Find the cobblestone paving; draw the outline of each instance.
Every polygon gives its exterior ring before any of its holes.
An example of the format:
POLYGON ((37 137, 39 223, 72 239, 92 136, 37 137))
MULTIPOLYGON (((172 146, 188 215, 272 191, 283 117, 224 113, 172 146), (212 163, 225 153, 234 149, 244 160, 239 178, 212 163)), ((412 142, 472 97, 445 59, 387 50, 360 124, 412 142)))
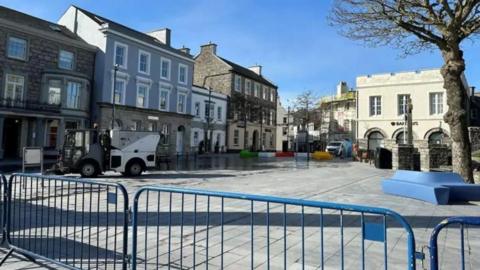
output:
MULTIPOLYGON (((225 199, 225 220, 230 220, 224 228, 223 259, 221 255, 220 199, 212 198, 208 210, 212 213, 206 225, 207 199, 198 197, 196 223, 193 228, 193 196, 184 196, 184 228, 180 227, 181 200, 179 195, 173 195, 172 212, 176 214, 168 219, 173 224, 172 231, 168 231, 167 214, 170 206, 164 195, 160 201, 162 215, 157 215, 158 203, 155 193, 150 193, 149 204, 143 196, 139 201, 140 214, 137 257, 142 269, 152 269, 159 265, 167 269, 168 260, 173 269, 193 269, 193 250, 195 246, 195 264, 197 269, 204 269, 208 258, 210 269, 218 269, 223 262, 224 269, 245 269, 251 266, 251 233, 255 237, 253 249, 255 268, 266 269, 269 262, 270 269, 282 269, 285 257, 288 269, 302 269, 302 260, 305 260, 305 269, 321 269, 321 237, 319 227, 319 209, 305 208, 305 228, 303 233, 299 221, 301 207, 287 206, 288 217, 287 230, 283 231, 283 206, 271 204, 270 213, 270 230, 266 230, 265 221, 266 205, 258 202, 253 206, 255 225, 251 231, 250 202, 225 199), (284 245, 283 238, 284 232, 287 236, 287 257, 282 252, 284 245), (306 254, 302 257, 302 233, 305 237, 304 249, 306 254), (207 230, 209 235, 208 257, 206 239, 207 230), (271 246, 267 251, 267 236, 271 246), (270 252, 270 262, 267 261, 267 252, 270 252), (163 220, 158 227, 158 220, 163 220)), ((232 168, 219 164, 226 161, 218 160, 204 166, 204 170, 198 170, 198 166, 189 166, 189 170, 150 172, 139 178, 127 179, 111 174, 102 177, 104 181, 121 183, 128 189, 130 202, 136 190, 144 185, 163 185, 201 189, 259 194, 389 208, 403 215, 413 227, 418 251, 427 245, 432 228, 445 217, 456 215, 478 215, 480 209, 477 203, 459 205, 437 206, 415 200, 385 195, 381 192, 380 180, 392 174, 391 170, 378 170, 367 164, 339 161, 320 163, 282 159, 277 161, 255 160, 232 168)), ((344 269, 361 269, 361 230, 356 213, 344 213, 344 269)), ((340 269, 341 237, 337 211, 325 210, 324 255, 325 269, 340 269)), ((389 269, 406 269, 406 237, 401 227, 388 220, 389 227, 387 236, 388 264, 389 269)), ((460 254, 458 229, 451 228, 441 234, 439 240, 442 269, 459 269, 460 254)), ((480 230, 469 229, 467 243, 467 269, 480 269, 480 230)), ((383 243, 365 241, 365 251, 366 269, 384 269, 383 243)), ((6 269, 43 269, 47 267, 58 268, 47 264, 39 265, 25 261, 20 255, 8 259, 5 265, 6 269)), ((99 226, 100 243, 111 243, 112 234, 99 226)), ((71 225, 65 229, 71 235, 81 235, 81 230, 71 225)), ((416 269, 421 269, 422 265, 418 260, 416 269)), ((8 251, 3 247, 0 252, 8 251)), ((101 270, 107 267, 100 265, 101 270)), ((114 269, 109 264, 108 269, 114 269)))

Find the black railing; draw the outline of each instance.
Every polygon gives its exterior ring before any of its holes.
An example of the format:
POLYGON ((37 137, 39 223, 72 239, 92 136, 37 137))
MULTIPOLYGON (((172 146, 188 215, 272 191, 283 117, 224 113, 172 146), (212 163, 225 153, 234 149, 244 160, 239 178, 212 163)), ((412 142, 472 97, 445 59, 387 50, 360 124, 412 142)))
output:
POLYGON ((34 100, 11 99, 9 98, 0 98, 0 108, 22 109, 27 110, 43 111, 52 112, 59 112, 61 107, 61 104, 51 104, 34 100))

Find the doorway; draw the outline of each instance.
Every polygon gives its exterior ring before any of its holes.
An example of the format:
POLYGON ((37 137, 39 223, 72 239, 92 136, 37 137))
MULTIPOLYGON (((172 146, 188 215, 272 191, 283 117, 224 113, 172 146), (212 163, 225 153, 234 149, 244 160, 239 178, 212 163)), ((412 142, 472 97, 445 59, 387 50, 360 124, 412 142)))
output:
POLYGON ((19 152, 21 133, 22 120, 19 118, 6 118, 4 121, 3 140, 4 158, 19 158, 19 152))
POLYGON ((184 126, 179 126, 177 130, 176 143, 176 152, 179 154, 183 154, 184 144, 184 138, 185 130, 184 126))
POLYGON ((253 151, 257 151, 259 148, 259 134, 258 130, 254 130, 253 135, 252 141, 252 145, 253 151))

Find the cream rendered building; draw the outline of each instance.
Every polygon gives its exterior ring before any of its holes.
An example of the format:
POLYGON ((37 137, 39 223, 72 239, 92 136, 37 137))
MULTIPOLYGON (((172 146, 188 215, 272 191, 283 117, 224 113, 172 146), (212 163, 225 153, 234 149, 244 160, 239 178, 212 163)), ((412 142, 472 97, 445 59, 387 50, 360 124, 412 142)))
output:
MULTIPOLYGON (((413 124, 413 137, 415 146, 431 144, 442 144, 450 142, 448 137, 450 133, 448 125, 443 120, 443 116, 448 109, 446 102, 446 92, 443 86, 443 79, 440 73, 440 69, 432 69, 419 71, 369 75, 357 77, 356 82, 358 94, 358 140, 360 149, 374 150, 378 146, 385 147, 391 149, 396 143, 404 143, 404 136, 405 126, 404 115, 406 101, 410 96, 413 106, 412 116, 413 124)), ((465 90, 469 89, 464 79, 465 90)))

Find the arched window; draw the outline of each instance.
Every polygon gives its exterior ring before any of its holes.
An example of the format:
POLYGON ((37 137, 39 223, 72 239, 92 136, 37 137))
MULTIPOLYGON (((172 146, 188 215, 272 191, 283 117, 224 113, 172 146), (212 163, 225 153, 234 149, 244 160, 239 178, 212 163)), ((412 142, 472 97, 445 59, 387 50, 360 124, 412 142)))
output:
POLYGON ((428 139, 428 143, 431 144, 442 144, 444 143, 444 139, 446 136, 443 132, 439 131, 438 131, 431 133, 428 139))
POLYGON ((368 149, 371 150, 376 150, 377 147, 384 147, 384 136, 379 131, 375 131, 371 133, 370 134, 368 137, 368 149))
POLYGON ((402 131, 401 133, 400 131, 396 137, 396 143, 399 144, 405 144, 406 142, 405 133, 406 135, 406 133, 402 131))

